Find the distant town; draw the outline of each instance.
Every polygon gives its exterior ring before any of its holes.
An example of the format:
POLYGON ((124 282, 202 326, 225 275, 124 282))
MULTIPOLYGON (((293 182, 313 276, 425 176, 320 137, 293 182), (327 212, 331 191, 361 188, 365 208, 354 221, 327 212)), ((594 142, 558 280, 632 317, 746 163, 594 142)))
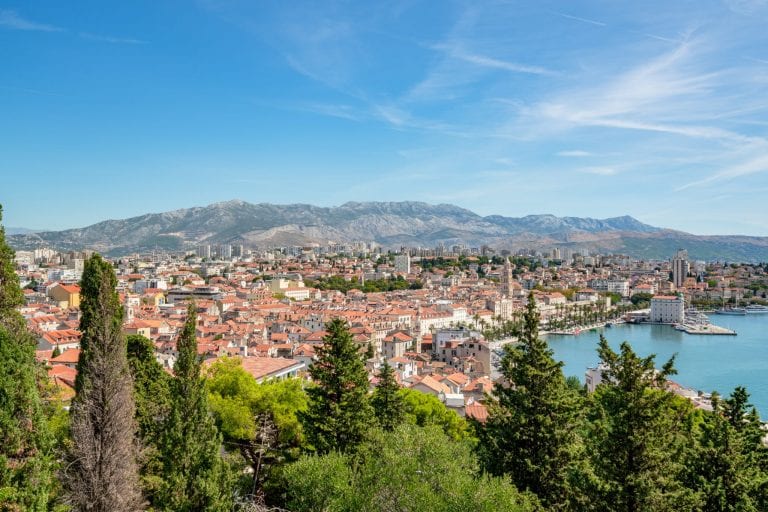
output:
MULTIPOLYGON (((240 245, 201 245, 191 252, 139 254, 112 260, 125 313, 124 333, 143 335, 154 343, 156 360, 171 370, 177 357, 176 344, 189 301, 194 300, 199 315, 196 330, 199 354, 208 361, 236 354, 257 381, 305 375, 315 360, 315 348, 324 341, 326 323, 337 317, 347 321, 356 343, 370 354, 367 365, 372 381, 385 359, 394 367, 399 384, 436 396, 448 407, 462 415, 482 421, 487 413, 482 401, 492 388, 503 344, 514 342, 528 296, 532 294, 545 332, 568 334, 620 322, 668 323, 692 333, 735 334, 710 324, 702 313, 749 314, 765 311, 768 277, 765 265, 710 263, 689 260, 684 249, 665 261, 641 261, 623 255, 585 254, 555 249, 548 253, 496 251, 488 247, 440 246, 431 249, 405 247, 386 252, 370 242, 343 245, 247 249, 240 245)), ((49 363, 48 371, 65 395, 73 396, 79 350, 79 283, 88 252, 61 252, 45 248, 16 253, 17 270, 26 300, 21 312, 38 338, 37 359, 49 363)))

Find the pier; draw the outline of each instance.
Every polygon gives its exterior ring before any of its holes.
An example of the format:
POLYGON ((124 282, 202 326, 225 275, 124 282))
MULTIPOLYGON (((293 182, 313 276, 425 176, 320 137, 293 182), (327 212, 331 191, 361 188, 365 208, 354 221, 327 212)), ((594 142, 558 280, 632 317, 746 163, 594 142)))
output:
POLYGON ((736 331, 728 329, 724 327, 718 326, 711 324, 677 324, 675 329, 685 332, 688 334, 701 335, 728 335, 733 336, 737 335, 736 331))

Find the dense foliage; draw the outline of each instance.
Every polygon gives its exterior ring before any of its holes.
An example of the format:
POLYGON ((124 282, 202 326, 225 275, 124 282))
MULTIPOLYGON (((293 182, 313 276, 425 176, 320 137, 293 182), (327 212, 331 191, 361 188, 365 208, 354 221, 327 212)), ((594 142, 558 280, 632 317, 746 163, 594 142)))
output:
POLYGON ((364 511, 401 510, 445 512, 460 511, 527 511, 540 510, 534 497, 519 493, 515 487, 505 480, 482 475, 470 445, 465 442, 454 442, 435 427, 422 428, 406 424, 390 432, 372 431, 369 438, 353 456, 332 452, 322 456, 308 455, 286 469, 284 477, 289 482, 286 503, 289 509, 296 512, 311 511, 364 511))
MULTIPOLYGON (((52 451, 53 440, 47 424, 44 405, 39 392, 41 372, 34 359, 35 340, 27 330, 23 318, 15 309, 24 303, 18 279, 14 271, 14 251, 6 244, 4 230, 0 225, 0 509, 19 510, 46 510, 51 497, 53 456, 52 451)), ((2 220, 2 207, 0 207, 0 220, 2 220)))
POLYGON ((207 384, 210 395, 210 405, 224 438, 225 448, 239 452, 252 471, 251 478, 245 480, 241 494, 258 503, 275 500, 270 484, 274 479, 275 471, 285 464, 296 460, 304 443, 304 435, 297 414, 307 409, 307 396, 298 379, 290 379, 258 383, 242 366, 239 358, 222 358, 214 363, 209 370, 207 384))
POLYGON ((335 275, 315 280, 307 280, 304 285, 322 290, 337 290, 345 293, 351 290, 356 289, 366 293, 381 292, 410 289, 420 289, 424 285, 419 281, 410 282, 404 279, 401 275, 384 279, 365 280, 364 282, 360 282, 356 277, 348 280, 340 276, 335 275))

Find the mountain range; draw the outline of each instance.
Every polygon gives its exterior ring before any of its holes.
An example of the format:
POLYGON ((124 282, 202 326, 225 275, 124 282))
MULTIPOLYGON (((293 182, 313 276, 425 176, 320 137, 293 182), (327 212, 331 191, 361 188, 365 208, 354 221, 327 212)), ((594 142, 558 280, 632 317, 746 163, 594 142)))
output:
POLYGON ((108 220, 82 228, 59 231, 28 232, 9 236, 10 243, 19 250, 48 246, 63 250, 93 249, 113 256, 156 249, 183 250, 202 244, 230 243, 258 247, 319 244, 334 242, 374 241, 385 247, 413 246, 432 247, 440 243, 448 246, 461 243, 470 246, 486 245, 500 249, 528 248, 548 251, 555 247, 584 251, 620 253, 643 259, 668 259, 679 248, 686 248, 692 258, 704 260, 749 261, 768 261, 768 238, 735 235, 701 236, 647 225, 629 216, 600 219, 546 215, 533 215, 517 218, 492 215, 483 217, 469 210, 448 204, 433 205, 421 202, 349 202, 337 207, 321 207, 305 204, 278 205, 266 203, 255 204, 234 200, 198 207, 143 215, 121 220, 108 220))

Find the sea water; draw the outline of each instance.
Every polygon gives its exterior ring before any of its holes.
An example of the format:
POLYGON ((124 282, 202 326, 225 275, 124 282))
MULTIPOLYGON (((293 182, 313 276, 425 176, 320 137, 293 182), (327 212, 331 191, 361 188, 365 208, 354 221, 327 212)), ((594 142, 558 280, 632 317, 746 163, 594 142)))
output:
POLYGON ((750 394, 750 401, 757 409, 764 421, 768 419, 768 314, 749 314, 745 316, 733 316, 710 314, 711 323, 737 331, 737 336, 701 335, 690 335, 666 325, 621 324, 593 331, 587 331, 574 336, 548 335, 547 339, 557 359, 564 362, 564 372, 566 376, 577 375, 583 383, 586 368, 597 364, 599 360, 596 350, 600 333, 604 335, 613 349, 617 351, 621 341, 628 341, 636 353, 641 356, 656 354, 655 365, 659 369, 673 354, 677 354, 675 365, 678 373, 670 378, 685 387, 708 392, 715 391, 726 397, 737 386, 744 386, 750 394))

